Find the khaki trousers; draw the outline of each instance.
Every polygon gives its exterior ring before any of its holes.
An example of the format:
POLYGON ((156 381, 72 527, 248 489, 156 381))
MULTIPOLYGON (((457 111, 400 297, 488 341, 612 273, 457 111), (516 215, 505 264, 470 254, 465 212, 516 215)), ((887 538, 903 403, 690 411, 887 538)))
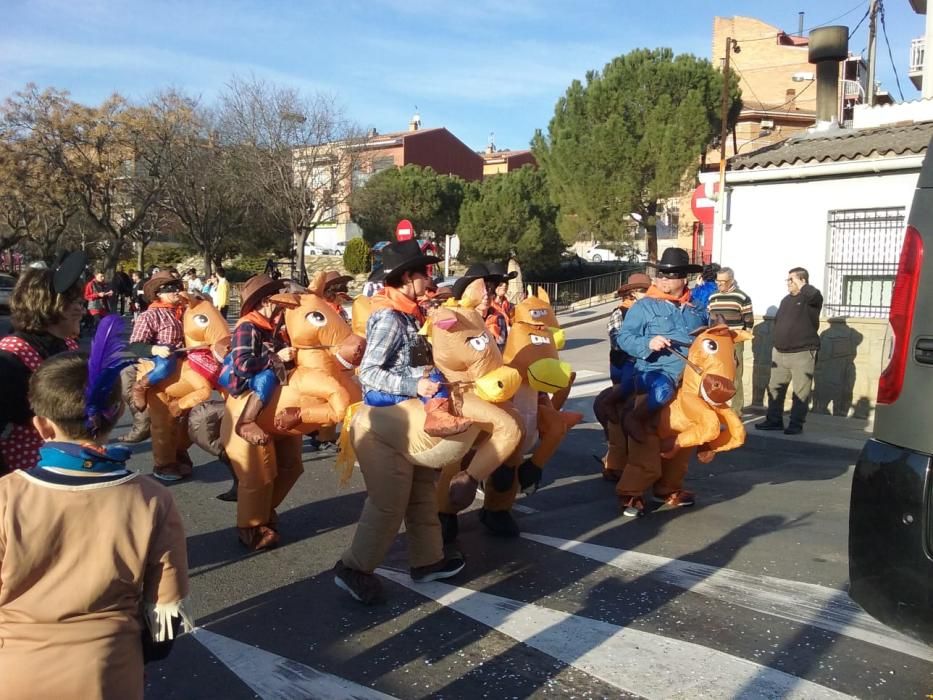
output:
POLYGON ((367 496, 352 543, 341 559, 346 566, 368 574, 381 564, 399 531, 401 524, 405 522, 410 567, 415 568, 435 564, 443 559, 443 546, 435 485, 436 469, 412 465, 395 447, 368 430, 360 436, 351 436, 367 490, 367 496))
POLYGON ((744 343, 736 343, 734 347, 734 352, 736 360, 735 377, 734 379, 736 391, 730 405, 740 416, 745 404, 744 397, 743 374, 744 376, 744 343))
POLYGON ((768 391, 769 398, 767 420, 773 423, 782 423, 785 398, 789 385, 793 382, 793 395, 789 421, 791 425, 804 425, 808 411, 817 355, 816 350, 787 353, 772 349, 772 365, 768 391))

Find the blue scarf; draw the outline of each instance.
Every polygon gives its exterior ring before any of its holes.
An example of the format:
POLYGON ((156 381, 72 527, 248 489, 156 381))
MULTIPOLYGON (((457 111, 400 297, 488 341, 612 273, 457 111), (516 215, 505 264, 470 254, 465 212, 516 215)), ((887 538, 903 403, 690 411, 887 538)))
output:
POLYGON ((132 453, 128 447, 118 445, 98 446, 59 442, 47 442, 39 451, 39 459, 35 467, 27 471, 29 475, 46 482, 67 486, 90 485, 105 485, 110 482, 122 480, 135 473, 127 469, 126 464, 132 453))

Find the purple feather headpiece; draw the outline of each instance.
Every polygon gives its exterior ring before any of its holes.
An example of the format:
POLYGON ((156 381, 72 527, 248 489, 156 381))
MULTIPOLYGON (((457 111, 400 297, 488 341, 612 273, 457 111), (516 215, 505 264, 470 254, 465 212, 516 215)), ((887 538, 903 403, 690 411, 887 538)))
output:
POLYGON ((120 315, 106 315, 100 322, 91 344, 90 354, 88 362, 88 377, 85 392, 85 414, 87 426, 91 434, 96 436, 103 421, 112 421, 120 410, 120 405, 109 407, 108 400, 115 383, 119 381, 121 369, 137 360, 127 351, 127 342, 123 339, 124 321, 120 315))

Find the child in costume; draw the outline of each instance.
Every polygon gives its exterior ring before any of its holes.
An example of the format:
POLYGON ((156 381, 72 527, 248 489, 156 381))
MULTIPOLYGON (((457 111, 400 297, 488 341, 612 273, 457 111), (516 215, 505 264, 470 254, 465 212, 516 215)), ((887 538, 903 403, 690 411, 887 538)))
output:
POLYGON ((255 422, 276 389, 287 379, 288 364, 296 357, 296 350, 289 346, 289 340, 280 323, 282 309, 270 298, 286 289, 286 282, 264 275, 257 275, 248 279, 243 288, 241 304, 241 316, 233 333, 230 352, 226 357, 219 383, 235 397, 248 391, 252 392, 235 426, 235 433, 253 445, 265 445, 271 437, 255 422))
POLYGON ((647 400, 636 405, 625 417, 624 426, 627 434, 638 442, 644 439, 646 422, 650 421, 662 407, 670 403, 676 392, 685 364, 684 359, 670 348, 689 348, 693 339, 690 333, 707 324, 706 311, 690 304, 690 292, 686 285, 687 274, 702 269, 697 265, 690 264, 687 251, 677 248, 667 248, 657 266, 657 277, 644 298, 636 302, 628 312, 617 336, 618 347, 635 359, 635 386, 638 393, 647 394, 647 400))
POLYGON ((651 280, 645 273, 634 273, 628 277, 626 284, 621 286, 618 291, 620 302, 610 315, 607 327, 608 336, 610 341, 610 375, 611 383, 618 388, 617 394, 621 397, 630 396, 635 392, 635 359, 626 353, 619 345, 619 334, 623 325, 626 315, 635 302, 643 298, 651 286, 651 280))
POLYGON ((127 366, 122 376, 124 394, 133 416, 133 429, 118 440, 124 443, 137 443, 148 438, 150 433, 150 421, 146 408, 147 400, 146 393, 151 386, 168 378, 174 371, 177 365, 176 351, 184 347, 183 317, 186 301, 181 295, 184 284, 167 271, 154 274, 143 286, 144 297, 149 305, 135 320, 129 341, 131 350, 141 357, 150 357, 155 367, 140 378, 135 365, 127 366))
POLYGON ((143 662, 165 658, 178 631, 193 627, 184 607, 188 586, 185 532, 170 493, 156 481, 127 469, 128 447, 103 445, 121 410, 119 375, 125 346, 120 339, 122 320, 116 315, 102 320, 89 356, 72 351, 50 358, 31 376, 29 397, 35 413, 34 424, 45 442, 35 467, 0 480, 0 638, 3 642, 0 664, 3 697, 7 700, 42 698, 100 698, 143 699, 143 662))
POLYGON ((327 271, 325 279, 325 283, 323 291, 323 297, 328 303, 341 317, 345 321, 349 323, 350 319, 342 304, 352 301, 348 293, 348 289, 347 285, 353 278, 347 275, 342 275, 336 271, 327 271))

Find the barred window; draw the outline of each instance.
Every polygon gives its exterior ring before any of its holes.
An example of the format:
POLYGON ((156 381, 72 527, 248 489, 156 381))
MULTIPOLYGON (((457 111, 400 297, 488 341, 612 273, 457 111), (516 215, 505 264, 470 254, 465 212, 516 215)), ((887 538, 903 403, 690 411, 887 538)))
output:
POLYGON ((828 247, 826 285, 824 292, 824 308, 827 316, 887 317, 901 248, 904 240, 905 207, 841 210, 830 211, 828 217, 828 247))

